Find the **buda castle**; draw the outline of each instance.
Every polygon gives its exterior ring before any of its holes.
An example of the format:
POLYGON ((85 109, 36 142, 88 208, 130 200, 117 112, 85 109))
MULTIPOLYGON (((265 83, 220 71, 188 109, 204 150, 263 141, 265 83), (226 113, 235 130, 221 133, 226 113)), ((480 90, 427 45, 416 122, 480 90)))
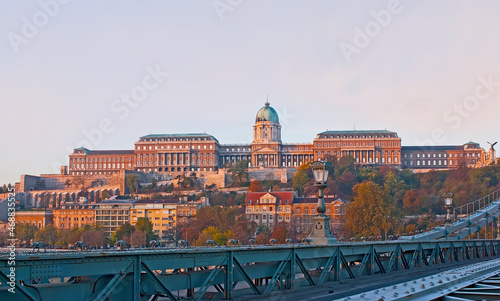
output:
POLYGON ((323 159, 329 154, 337 157, 352 156, 358 166, 388 166, 398 168, 410 168, 415 170, 446 169, 457 167, 461 163, 471 167, 483 166, 494 160, 494 149, 487 153, 478 143, 470 142, 463 145, 433 146, 401 146, 401 139, 396 132, 385 130, 347 130, 327 131, 318 133, 311 143, 283 143, 281 139, 281 127, 276 110, 267 103, 257 112, 253 129, 253 141, 249 144, 221 144, 214 136, 204 133, 170 134, 152 134, 140 137, 132 150, 91 150, 82 147, 76 149, 69 156, 69 165, 65 172, 70 175, 107 175, 118 173, 122 170, 132 170, 144 172, 174 173, 189 172, 216 172, 231 162, 247 160, 249 169, 271 169, 296 168, 304 163, 323 159))

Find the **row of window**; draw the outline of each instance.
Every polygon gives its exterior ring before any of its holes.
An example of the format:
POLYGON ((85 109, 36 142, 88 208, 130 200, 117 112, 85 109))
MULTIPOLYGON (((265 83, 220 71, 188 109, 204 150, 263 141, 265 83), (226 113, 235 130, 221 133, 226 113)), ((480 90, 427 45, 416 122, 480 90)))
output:
MULTIPOLYGON (((67 215, 70 214, 76 215, 80 215, 84 214, 93 215, 94 213, 94 211, 73 211, 67 210, 69 211, 58 212, 61 210, 54 210, 54 215, 62 215, 63 213, 67 215)), ((64 209, 63 207, 62 209, 64 209)))
MULTIPOLYGON (((175 210, 173 209, 170 209, 166 210, 161 210, 161 214, 175 214, 175 210)), ((154 214, 152 213, 159 214, 160 214, 160 210, 155 210, 154 212, 151 210, 147 210, 148 215, 149 214, 154 214)), ((143 210, 132 210, 132 214, 142 214, 143 212, 143 210)))
MULTIPOLYGON (((453 157, 453 154, 439 153, 438 154, 434 153, 430 154, 431 153, 423 154, 417 153, 416 156, 418 158, 422 157, 423 158, 437 158, 435 157, 439 158, 443 157, 444 158, 449 157, 453 157)), ((468 153, 467 152, 466 157, 475 157, 479 158, 481 154, 477 153, 468 153)), ((404 154, 404 158, 408 158, 406 157, 413 158, 414 156, 414 154, 412 153, 408 154, 404 154)), ((457 152, 456 154, 455 152, 454 157, 457 158, 458 156, 457 152)), ((460 157, 463 157, 463 154, 460 154, 460 157)))
POLYGON ((187 145, 189 144, 184 145, 180 144, 180 145, 170 145, 166 145, 166 148, 164 145, 158 146, 150 146, 152 145, 146 146, 137 146, 136 149, 139 150, 156 150, 167 149, 167 150, 172 148, 173 149, 213 149, 213 145, 202 145, 204 146, 198 145, 187 145))
MULTIPOLYGON (((360 147, 367 146, 372 146, 372 143, 370 142, 367 144, 363 142, 361 143, 358 142, 353 145, 353 143, 349 143, 349 145, 345 144, 347 143, 342 143, 342 147, 343 146, 355 146, 357 147, 362 146, 360 147)), ((334 143, 325 143, 318 143, 315 145, 319 148, 325 147, 334 147, 334 143)), ((398 146, 398 142, 387 142, 387 146, 398 146)), ((340 147, 341 145, 340 141, 335 144, 337 145, 335 146, 340 147)), ((380 146, 385 146, 385 143, 381 141, 380 146)), ((375 146, 379 146, 379 142, 375 142, 375 146)))
MULTIPOLYGON (((413 165, 420 166, 441 166, 441 165, 445 166, 454 165, 458 165, 459 160, 416 160, 414 164, 414 161, 404 161, 404 165, 408 166, 408 162, 410 166, 415 166, 413 165)), ((467 160, 466 163, 469 164, 475 164, 477 160, 467 160)))
POLYGON ((61 221, 85 221, 90 222, 94 219, 92 217, 88 217, 86 218, 82 217, 80 218, 76 217, 70 218, 72 217, 62 217, 58 219, 61 221))
POLYGON ((96 172, 89 171, 91 172, 83 171, 71 171, 70 174, 73 175, 82 175, 86 174, 93 175, 110 175, 114 173, 116 173, 116 171, 106 171, 100 172, 102 171, 96 172))
POLYGON ((128 215, 129 213, 129 211, 125 210, 96 210, 96 215, 128 215))
POLYGON ((121 162, 132 161, 132 158, 130 157, 100 157, 98 158, 89 157, 85 158, 72 158, 70 159, 70 163, 74 163, 93 162, 121 162))
POLYGON ((237 148, 238 149, 233 148, 231 149, 227 148, 223 148, 219 150, 222 152, 250 152, 251 150, 250 148, 246 149, 248 148, 241 148, 243 149, 237 148))
MULTIPOLYGON (((124 169, 125 167, 125 163, 115 163, 108 163, 103 164, 99 163, 100 164, 74 164, 70 166, 72 167, 70 168, 79 170, 84 169, 121 169, 119 168, 124 169)), ((129 169, 132 168, 132 164, 129 163, 128 166, 129 169)))

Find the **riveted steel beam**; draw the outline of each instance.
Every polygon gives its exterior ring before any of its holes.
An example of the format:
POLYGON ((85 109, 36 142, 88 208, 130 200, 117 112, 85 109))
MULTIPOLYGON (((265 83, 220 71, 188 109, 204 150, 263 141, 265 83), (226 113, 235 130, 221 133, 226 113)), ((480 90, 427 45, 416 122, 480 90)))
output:
POLYGON ((248 284, 255 294, 260 295, 261 295, 261 293, 257 287, 255 285, 252 280, 245 271, 241 265, 236 258, 233 258, 234 265, 235 267, 242 276, 247 284, 248 284))
POLYGON ((310 274, 302 262, 298 254, 295 254, 295 261, 299 267, 309 284, 311 286, 315 286, 315 284, 310 274))
POLYGON ((127 274, 133 266, 134 262, 128 262, 123 267, 109 282, 96 297, 95 300, 100 301, 105 301, 109 295, 110 295, 113 290, 127 274))
MULTIPOLYGON (((42 300, 37 296, 28 291, 25 287, 20 285, 17 281, 14 280, 15 288, 14 292, 19 292, 21 296, 28 300, 37 301, 42 300)), ((9 278, 1 271, 0 272, 0 282, 7 284, 9 282, 10 282, 9 278)))
POLYGON ((281 261, 278 266, 267 287, 263 294, 266 295, 267 295, 272 291, 277 280, 281 275, 281 274, 285 267, 289 262, 290 260, 291 254, 289 254, 286 259, 281 261))
POLYGON ((146 263, 142 262, 141 263, 142 270, 143 270, 150 276, 153 281, 159 288, 170 300, 174 301, 178 300, 171 292, 158 278, 154 273, 147 265, 146 263))

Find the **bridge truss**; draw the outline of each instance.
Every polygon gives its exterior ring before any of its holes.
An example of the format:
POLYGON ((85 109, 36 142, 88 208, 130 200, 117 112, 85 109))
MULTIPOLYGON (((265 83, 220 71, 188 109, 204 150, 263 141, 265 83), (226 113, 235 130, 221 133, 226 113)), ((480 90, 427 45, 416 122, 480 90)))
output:
POLYGON ((344 279, 354 279, 362 276, 386 274, 394 271, 454 262, 489 257, 497 257, 500 252, 500 240, 444 240, 440 241, 401 241, 339 244, 332 246, 290 245, 229 247, 122 251, 90 252, 16 253, 15 265, 9 265, 9 254, 0 254, 0 300, 57 300, 61 296, 76 300, 149 300, 163 296, 172 300, 185 299, 201 300, 211 297, 228 300, 240 295, 268 295, 277 290, 289 290, 302 286, 317 286, 329 281, 340 281, 344 279), (16 291, 14 295, 8 290, 12 285, 16 291), (11 272, 11 267, 15 268, 14 277, 11 272))

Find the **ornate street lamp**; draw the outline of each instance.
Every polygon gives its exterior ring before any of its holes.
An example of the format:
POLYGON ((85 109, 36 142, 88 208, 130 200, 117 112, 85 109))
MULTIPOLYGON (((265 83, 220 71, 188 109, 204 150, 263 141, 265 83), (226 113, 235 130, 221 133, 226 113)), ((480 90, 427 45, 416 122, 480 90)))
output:
POLYGON ((315 181, 314 186, 318 188, 318 200, 317 209, 318 215, 313 217, 314 226, 313 227, 313 232, 309 236, 310 241, 317 245, 333 244, 337 243, 337 239, 333 235, 330 230, 330 226, 329 223, 330 217, 325 215, 326 209, 324 198, 324 189, 328 187, 327 182, 328 175, 329 171, 328 172, 327 166, 331 163, 324 161, 315 161, 310 165, 314 175, 315 181))
POLYGON ((318 199, 318 204, 317 211, 320 215, 324 215, 326 211, 326 206, 324 200, 324 190, 327 186, 328 188, 327 181, 329 171, 326 168, 329 162, 321 161, 316 161, 310 164, 315 180, 314 186, 318 188, 319 192, 318 199))
POLYGON ((445 222, 447 226, 450 226, 452 221, 451 216, 451 211, 453 199, 454 194, 452 193, 445 193, 443 194, 445 205, 446 211, 447 211, 446 215, 446 219, 445 222))

